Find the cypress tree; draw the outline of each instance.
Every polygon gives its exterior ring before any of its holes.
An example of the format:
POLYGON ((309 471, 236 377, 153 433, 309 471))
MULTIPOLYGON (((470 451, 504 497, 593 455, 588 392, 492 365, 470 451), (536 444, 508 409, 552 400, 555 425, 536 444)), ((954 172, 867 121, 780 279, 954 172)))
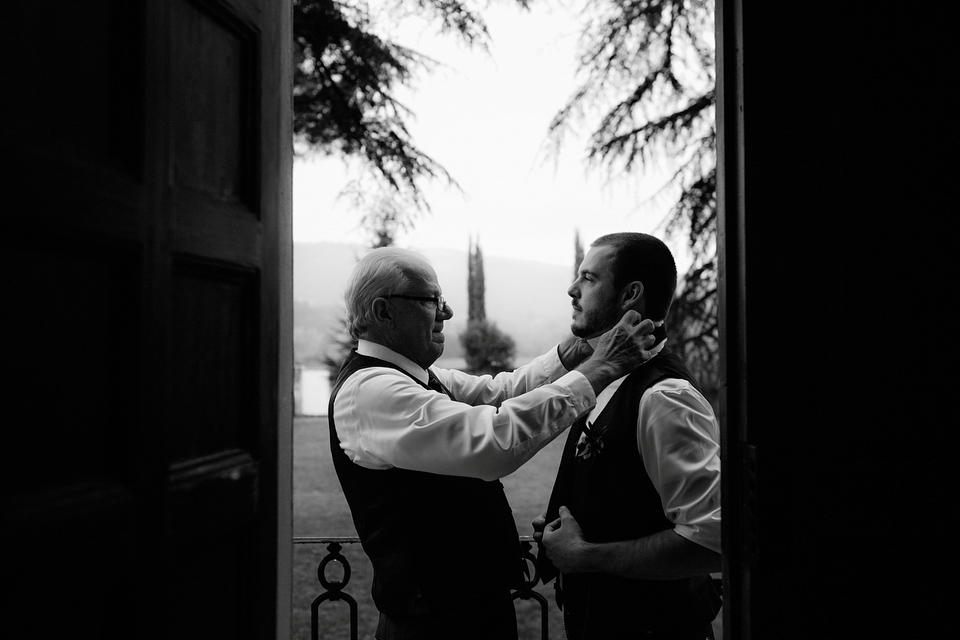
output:
POLYGON ((468 321, 486 321, 485 302, 485 288, 484 271, 482 251, 479 245, 479 241, 471 238, 468 259, 468 321))
POLYGON ((579 274, 579 269, 584 257, 584 248, 580 236, 579 229, 575 229, 574 247, 575 253, 573 271, 573 278, 575 281, 579 274))

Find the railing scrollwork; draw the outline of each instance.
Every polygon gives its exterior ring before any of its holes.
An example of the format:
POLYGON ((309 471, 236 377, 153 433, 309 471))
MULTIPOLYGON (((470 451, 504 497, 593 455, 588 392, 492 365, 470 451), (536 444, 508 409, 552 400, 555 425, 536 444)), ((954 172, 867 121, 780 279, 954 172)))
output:
POLYGON ((356 599, 343 591, 351 578, 351 568, 348 560, 340 553, 343 544, 359 543, 359 538, 353 537, 338 537, 334 538, 314 537, 293 539, 295 544, 327 544, 327 554, 320 562, 317 569, 318 582, 326 590, 311 602, 311 640, 319 640, 319 605, 326 601, 343 601, 348 604, 350 615, 350 640, 358 640, 358 607, 356 599), (341 566, 343 573, 341 580, 331 580, 327 578, 326 572, 331 563, 335 563, 341 566))
MULTIPOLYGON (((319 640, 319 606, 326 601, 343 601, 348 604, 350 613, 350 640, 358 640, 359 629, 357 600, 344 591, 351 577, 351 568, 348 560, 340 553, 344 544, 359 544, 359 537, 296 537, 293 544, 326 544, 327 553, 318 565, 317 572, 318 581, 325 591, 311 602, 311 640, 319 640), (327 570, 333 562, 341 566, 343 573, 341 580, 332 580, 327 577, 327 570)), ((539 582, 539 575, 533 550, 533 536, 520 536, 519 540, 522 558, 526 567, 524 585, 512 594, 512 600, 534 600, 540 605, 541 619, 541 640, 549 640, 548 611, 548 601, 543 595, 534 590, 539 582)))
POLYGON ((537 567, 536 557, 533 553, 533 536, 520 536, 521 555, 526 567, 525 573, 526 577, 523 587, 512 594, 513 600, 526 600, 533 599, 537 601, 540 607, 541 615, 541 640, 549 640, 548 609, 548 601, 544 596, 534 590, 540 579, 537 567))

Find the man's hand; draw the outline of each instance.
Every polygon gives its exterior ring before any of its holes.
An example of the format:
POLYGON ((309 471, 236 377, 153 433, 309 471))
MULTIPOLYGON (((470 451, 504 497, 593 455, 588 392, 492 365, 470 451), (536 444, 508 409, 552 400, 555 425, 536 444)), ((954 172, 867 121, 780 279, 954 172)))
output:
POLYGON ((651 334, 654 329, 654 323, 648 319, 644 320, 635 310, 628 310, 614 327, 601 336, 594 353, 576 369, 584 374, 598 393, 613 381, 627 374, 654 356, 648 349, 654 345, 657 340, 651 334))
MULTIPOLYGON (((542 542, 548 557, 555 567, 563 573, 581 573, 589 570, 585 562, 589 555, 589 544, 584 539, 581 528, 570 512, 565 506, 560 506, 559 511, 559 518, 544 526, 539 540, 535 532, 534 539, 542 542)), ((541 516, 533 521, 535 531, 539 522, 545 519, 541 516)))
POLYGON ((592 355, 594 351, 587 341, 572 334, 558 346, 558 354, 562 364, 567 371, 571 371, 592 355))
POLYGON ((681 537, 674 529, 667 529, 638 539, 601 543, 592 543, 585 540, 582 529, 567 507, 561 505, 558 518, 547 525, 543 514, 533 521, 534 538, 545 551, 548 558, 559 571, 566 574, 595 572, 644 580, 675 580, 722 571, 721 554, 681 537))
POLYGON ((543 531, 546 524, 545 518, 546 514, 544 513, 536 517, 532 522, 532 526, 534 531, 533 536, 534 541, 542 545, 543 531))
POLYGON ((651 334, 655 328, 653 323, 650 319, 643 320, 639 313, 633 310, 628 310, 614 327, 601 335, 595 351, 594 356, 603 360, 611 366, 619 369, 620 375, 624 375, 650 359, 652 355, 647 349, 655 344, 655 339, 651 334))

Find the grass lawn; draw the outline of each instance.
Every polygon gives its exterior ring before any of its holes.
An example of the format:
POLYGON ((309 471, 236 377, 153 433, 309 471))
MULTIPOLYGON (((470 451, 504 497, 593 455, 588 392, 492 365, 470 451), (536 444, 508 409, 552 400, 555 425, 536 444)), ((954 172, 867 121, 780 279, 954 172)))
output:
MULTIPOLYGON (((294 422, 294 536, 357 536, 330 458, 326 417, 297 417, 294 422)), ((521 536, 532 534, 531 520, 546 508, 566 434, 562 435, 503 482, 521 536)), ((294 545, 293 640, 310 640, 310 604, 323 590, 317 579, 317 566, 326 553, 325 545, 294 545)), ((342 552, 350 564, 351 576, 346 592, 359 602, 359 638, 366 640, 373 639, 378 615, 369 593, 372 580, 372 571, 360 545, 345 545, 342 552)), ((328 602, 320 606, 320 638, 327 640, 349 640, 349 609, 345 602, 328 602)), ((540 605, 532 601, 517 601, 520 640, 540 639, 540 605)), ((550 639, 563 640, 561 615, 554 601, 552 584, 537 588, 549 601, 550 639)), ((332 579, 339 579, 330 568, 327 575, 332 579)))

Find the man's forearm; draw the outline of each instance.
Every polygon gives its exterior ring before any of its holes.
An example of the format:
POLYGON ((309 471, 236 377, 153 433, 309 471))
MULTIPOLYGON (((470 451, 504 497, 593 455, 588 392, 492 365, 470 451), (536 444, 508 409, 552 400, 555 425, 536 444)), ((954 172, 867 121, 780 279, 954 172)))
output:
POLYGON ((597 395, 607 386, 615 380, 625 375, 625 372, 606 362, 598 359, 589 359, 577 367, 577 371, 584 375, 593 388, 597 395))
POLYGON ((635 540, 606 543, 587 543, 580 554, 577 563, 580 572, 598 572, 645 580, 663 580, 678 579, 721 571, 721 555, 682 537, 672 530, 666 530, 656 534, 635 540))

